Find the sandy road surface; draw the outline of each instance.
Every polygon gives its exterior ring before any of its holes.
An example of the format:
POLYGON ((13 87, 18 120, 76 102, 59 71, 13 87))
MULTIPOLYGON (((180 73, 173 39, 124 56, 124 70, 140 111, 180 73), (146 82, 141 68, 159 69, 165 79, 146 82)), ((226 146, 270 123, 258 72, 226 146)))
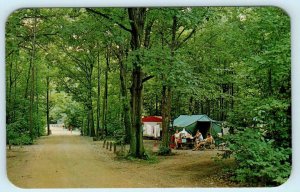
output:
POLYGON ((53 136, 41 138, 37 143, 37 145, 27 146, 17 152, 18 157, 14 159, 14 152, 11 152, 8 156, 8 176, 12 183, 23 188, 41 188, 64 187, 70 188, 85 187, 120 187, 131 182, 124 179, 110 168, 108 168, 94 152, 93 147, 90 143, 88 138, 78 136, 75 132, 74 136, 68 132, 65 134, 60 134, 54 133, 53 136))
MULTIPOLYGON (((107 188, 130 187, 132 188, 139 187, 222 187, 236 186, 232 183, 229 183, 218 178, 221 166, 213 162, 210 157, 217 153, 214 151, 175 151, 176 155, 169 157, 159 157, 158 163, 133 162, 116 160, 114 153, 102 148, 102 141, 93 142, 91 138, 79 136, 78 132, 71 132, 59 129, 52 131, 53 135, 39 139, 35 145, 21 147, 15 147, 11 150, 7 152, 7 167, 8 177, 12 183, 22 188, 107 188)), ((147 141, 148 146, 153 147, 153 141, 147 141)))

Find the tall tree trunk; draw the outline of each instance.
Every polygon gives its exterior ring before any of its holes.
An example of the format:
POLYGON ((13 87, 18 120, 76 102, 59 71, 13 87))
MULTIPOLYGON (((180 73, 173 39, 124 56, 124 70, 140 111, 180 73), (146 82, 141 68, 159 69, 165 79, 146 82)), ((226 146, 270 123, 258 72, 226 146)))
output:
POLYGON ((106 61, 105 78, 104 92, 103 97, 103 105, 102 110, 103 108, 102 115, 102 128, 104 131, 104 133, 107 137, 108 132, 107 127, 107 116, 108 100, 108 73, 109 69, 110 55, 109 51, 110 53, 109 47, 107 47, 106 56, 106 61))
POLYGON ((133 83, 131 88, 132 94, 132 122, 133 124, 131 132, 130 153, 134 153, 134 156, 142 158, 145 154, 144 155, 144 150, 143 143, 141 118, 142 112, 142 92, 143 88, 142 79, 142 71, 141 67, 138 67, 133 70, 132 74, 133 78, 133 83))
POLYGON ((204 110, 204 106, 203 103, 205 102, 201 101, 200 102, 200 112, 201 114, 205 114, 204 110))
POLYGON ((81 135, 84 136, 85 134, 85 130, 84 126, 85 126, 84 122, 85 118, 83 116, 82 120, 81 131, 81 135))
POLYGON ((40 137, 40 124, 39 109, 39 100, 38 81, 39 77, 38 76, 39 72, 38 63, 36 63, 35 68, 35 89, 36 105, 36 126, 37 136, 40 137))
POLYGON ((90 137, 95 137, 94 119, 93 109, 92 100, 92 82, 91 82, 92 80, 90 75, 89 84, 88 99, 88 107, 89 119, 89 123, 90 137))
POLYGON ((92 80, 94 65, 95 59, 91 59, 87 65, 88 67, 87 74, 88 92, 88 106, 89 119, 89 123, 90 137, 95 137, 96 133, 94 123, 94 119, 93 102, 93 89, 92 80))
POLYGON ((181 97, 180 93, 177 93, 176 102, 175 101, 176 105, 175 110, 176 116, 179 114, 181 114, 181 97))
POLYGON ((166 153, 170 153, 171 151, 170 147, 169 146, 170 143, 169 128, 171 121, 171 99, 172 101, 171 95, 172 95, 171 91, 171 87, 166 85, 163 85, 162 92, 162 120, 163 118, 162 125, 162 146, 164 149, 164 151, 167 147, 169 150, 170 151, 166 153))
MULTIPOLYGON (((8 124, 10 124, 12 121, 12 110, 13 112, 12 103, 12 96, 13 80, 12 74, 13 68, 13 59, 12 59, 9 66, 9 81, 7 81, 7 87, 9 87, 9 92, 7 104, 6 122, 8 124)), ((12 56, 13 58, 13 55, 12 56)))
MULTIPOLYGON (((139 53, 133 63, 132 79, 131 94, 131 107, 132 111, 131 115, 132 125, 130 137, 130 154, 135 157, 141 158, 145 158, 145 153, 143 144, 142 129, 141 117, 142 113, 142 103, 143 81, 142 83, 143 76, 143 72, 141 66, 139 65, 140 59, 139 53)), ((128 14, 130 22, 131 28, 131 47, 133 51, 138 51, 141 47, 141 40, 144 30, 144 24, 146 16, 146 8, 128 8, 128 14)))
POLYGON ((197 100, 195 100, 194 105, 194 114, 200 114, 200 108, 199 101, 197 100))
POLYGON ((130 112, 130 108, 127 91, 126 78, 126 68, 124 64, 123 59, 122 53, 121 52, 118 56, 119 62, 120 77, 121 91, 121 100, 123 108, 123 117, 125 136, 125 143, 130 143, 130 131, 132 128, 131 116, 130 112))
POLYGON ((91 136, 91 132, 90 123, 91 125, 90 120, 90 115, 89 106, 87 106, 87 111, 88 109, 86 116, 87 114, 87 135, 90 136, 91 136))
MULTIPOLYGON (((169 144, 170 143, 169 134, 169 127, 171 120, 171 116, 172 88, 171 84, 169 83, 166 75, 163 75, 163 79, 166 78, 166 79, 162 81, 167 83, 163 85, 162 98, 162 136, 163 134, 162 141, 162 148, 166 148, 170 149, 166 151, 165 149, 163 150, 167 152, 165 153, 170 153, 171 151, 169 144)), ((172 39, 170 47, 170 54, 171 58, 170 59, 170 63, 168 67, 170 71, 172 67, 174 62, 175 52, 177 42, 176 41, 177 21, 177 17, 175 16, 173 17, 172 34, 172 39)), ((163 43, 161 47, 164 47, 163 43)))
MULTIPOLYGON (((15 107, 17 98, 17 77, 15 74, 14 87, 14 92, 13 103, 12 101, 13 105, 13 109, 15 107)), ((13 119, 17 118, 16 117, 16 110, 13 110, 13 119)), ((16 67, 15 71, 17 71, 17 64, 16 62, 15 69, 16 67)))
POLYGON ((98 52, 97 63, 98 70, 97 77, 98 81, 97 79, 97 121, 96 136, 99 137, 100 131, 100 106, 101 108, 100 103, 101 94, 100 96, 101 91, 100 88, 101 90, 100 83, 101 77, 100 60, 100 52, 98 52))
POLYGON ((208 98, 206 101, 206 113, 209 117, 211 113, 210 114, 211 110, 210 105, 210 101, 208 98))
MULTIPOLYGON (((49 91, 50 93, 49 86, 50 82, 49 75, 47 75, 46 80, 46 93, 47 91, 46 96, 46 114, 47 118, 46 116, 47 120, 47 135, 50 135, 50 124, 49 111, 50 113, 49 104, 49 91)), ((49 66, 47 66, 47 67, 49 71, 49 66)))
POLYGON ((223 96, 224 92, 223 92, 220 98, 220 111, 221 109, 220 113, 221 111, 220 115, 220 119, 219 120, 223 121, 224 119, 224 97, 223 96))
POLYGON ((29 116, 29 131, 31 140, 33 141, 34 135, 33 131, 34 131, 33 129, 34 125, 33 112, 34 114, 33 110, 34 106, 33 107, 34 103, 34 78, 35 80, 34 66, 32 67, 31 80, 31 84, 30 99, 29 116))
POLYGON ((34 124, 33 113, 34 101, 35 83, 35 71, 34 62, 36 49, 35 51, 36 43, 36 30, 37 20, 36 15, 36 11, 35 9, 35 14, 33 28, 33 32, 32 49, 30 61, 30 66, 32 66, 31 75, 31 85, 30 102, 30 106, 29 111, 30 109, 29 122, 29 126, 30 137, 33 142, 34 135, 33 130, 34 124))
MULTIPOLYGON (((27 99, 28 97, 28 92, 30 84, 31 73, 32 69, 32 62, 30 59, 30 62, 28 70, 26 79, 26 83, 24 95, 24 99, 27 99)), ((31 56, 32 58, 32 54, 33 50, 31 50, 31 56)))

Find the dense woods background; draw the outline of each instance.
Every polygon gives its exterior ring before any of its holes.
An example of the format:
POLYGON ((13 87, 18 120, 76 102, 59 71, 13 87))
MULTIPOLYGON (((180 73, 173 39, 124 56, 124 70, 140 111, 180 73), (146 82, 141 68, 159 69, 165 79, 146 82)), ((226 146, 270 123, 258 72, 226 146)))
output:
POLYGON ((199 8, 110 8, 24 9, 15 11, 7 20, 6 32, 6 119, 8 144, 32 144, 37 137, 49 134, 49 124, 63 119, 67 127, 71 126, 80 128, 83 134, 100 139, 109 136, 123 135, 125 143, 130 143, 130 155, 140 158, 148 158, 143 146, 141 126, 141 115, 163 115, 163 142, 160 152, 169 153, 169 126, 173 119, 182 114, 205 114, 231 128, 231 134, 226 138, 237 166, 232 178, 238 181, 277 185, 286 181, 291 171, 291 88, 290 19, 281 9, 270 7, 201 7, 199 8))

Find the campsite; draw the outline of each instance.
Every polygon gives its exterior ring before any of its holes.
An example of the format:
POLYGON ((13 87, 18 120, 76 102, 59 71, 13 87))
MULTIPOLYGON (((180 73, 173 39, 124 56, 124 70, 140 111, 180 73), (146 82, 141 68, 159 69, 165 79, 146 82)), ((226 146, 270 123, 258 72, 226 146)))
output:
POLYGON ((291 58, 291 39, 290 18, 283 9, 267 7, 168 7, 46 8, 30 8, 18 9, 9 16, 6 23, 5 59, 6 63, 6 157, 8 178, 12 184, 22 188, 145 188, 238 187, 273 187, 283 185, 291 175, 292 151, 291 58))
MULTIPOLYGON (((52 137, 39 140, 38 144, 34 146, 26 146, 23 148, 16 148, 8 152, 8 176, 11 182, 20 187, 25 188, 68 188, 72 187, 121 188, 149 188, 182 187, 239 187, 243 185, 227 180, 228 175, 221 170, 223 166, 233 166, 232 161, 228 161, 221 163, 216 163, 211 158, 222 151, 214 150, 199 151, 183 150, 176 150, 172 156, 161 156, 146 162, 135 160, 116 159, 116 155, 111 151, 103 146, 103 141, 93 141, 87 137, 81 137, 75 133, 65 132, 59 131, 59 128, 54 128, 52 137), (45 169, 44 164, 51 165, 51 169, 45 169), (80 158, 69 161, 80 153, 80 158), (57 157, 48 159, 46 154, 57 157), (36 164, 35 161, 43 161, 43 164, 36 164), (58 150, 54 150, 56 146, 62 146, 58 150), (57 142, 62 139, 65 141, 60 144, 57 142), (63 178, 67 175, 72 178, 70 179, 63 178), (26 161, 26 168, 21 166, 26 161), (68 175, 69 170, 73 175, 68 175), (15 155, 21 153, 20 157, 15 155), (90 178, 85 176, 90 174, 90 178), (94 180, 95 176, 97 181, 94 180), (78 147, 79 143, 81 147, 78 147)), ((158 150, 160 141, 154 140, 144 140, 146 150, 155 152, 158 150)))

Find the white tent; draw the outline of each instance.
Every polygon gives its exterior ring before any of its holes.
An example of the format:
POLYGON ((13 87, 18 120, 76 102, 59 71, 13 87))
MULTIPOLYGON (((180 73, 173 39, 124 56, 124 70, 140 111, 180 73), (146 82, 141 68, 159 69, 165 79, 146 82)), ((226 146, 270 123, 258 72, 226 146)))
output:
POLYGON ((143 136, 148 137, 150 137, 157 138, 161 136, 162 126, 162 118, 158 116, 150 116, 142 118, 143 126, 143 136))

